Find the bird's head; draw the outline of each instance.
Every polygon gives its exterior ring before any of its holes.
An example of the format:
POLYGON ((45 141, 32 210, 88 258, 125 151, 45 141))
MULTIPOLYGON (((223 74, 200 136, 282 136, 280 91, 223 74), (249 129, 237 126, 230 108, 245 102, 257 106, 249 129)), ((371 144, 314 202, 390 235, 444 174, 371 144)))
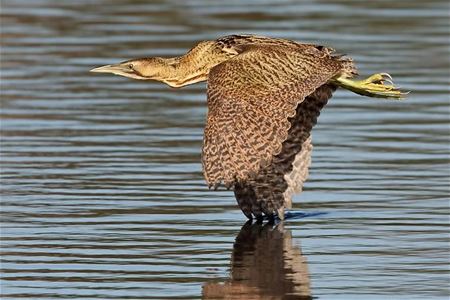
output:
POLYGON ((92 69, 91 72, 104 73, 111 73, 117 75, 123 76, 129 78, 141 80, 151 80, 164 81, 173 66, 166 59, 158 57, 153 57, 151 58, 141 58, 129 60, 117 64, 107 65, 103 66, 92 69))

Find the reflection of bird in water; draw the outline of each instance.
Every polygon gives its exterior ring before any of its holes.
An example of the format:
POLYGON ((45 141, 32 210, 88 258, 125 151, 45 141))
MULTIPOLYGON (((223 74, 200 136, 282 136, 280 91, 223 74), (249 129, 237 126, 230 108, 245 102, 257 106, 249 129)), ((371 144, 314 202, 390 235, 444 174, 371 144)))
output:
POLYGON ((404 94, 394 87, 388 73, 376 74, 360 82, 350 79, 357 73, 351 59, 333 53, 333 49, 316 45, 299 43, 287 40, 245 35, 233 35, 210 41, 201 42, 182 57, 168 58, 142 58, 96 68, 93 72, 111 73, 135 79, 161 81, 173 87, 179 87, 207 80, 208 113, 203 144, 202 162, 204 175, 208 184, 216 188, 222 183, 229 188, 233 187, 239 205, 245 215, 251 219, 252 215, 261 220, 263 214, 273 217, 276 212, 280 218, 284 218, 284 209, 290 207, 292 195, 300 191, 307 177, 311 151, 310 131, 315 124, 321 110, 338 86, 362 95, 384 98, 401 98, 404 94))
POLYGON ((275 227, 270 223, 263 226, 257 223, 251 225, 249 221, 242 228, 236 239, 231 260, 231 270, 230 279, 222 283, 206 283, 203 287, 202 295, 204 299, 283 299, 311 299, 310 282, 307 263, 299 247, 294 245, 290 231, 284 230, 282 222, 275 227))

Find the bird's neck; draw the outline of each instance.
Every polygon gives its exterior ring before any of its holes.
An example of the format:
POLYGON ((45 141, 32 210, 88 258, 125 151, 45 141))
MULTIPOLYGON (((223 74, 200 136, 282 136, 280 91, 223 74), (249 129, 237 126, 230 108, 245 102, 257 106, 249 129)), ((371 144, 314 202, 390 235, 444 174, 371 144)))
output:
POLYGON ((213 42, 203 42, 199 44, 183 56, 172 58, 166 58, 164 60, 168 67, 166 68, 167 72, 166 76, 161 81, 173 87, 180 87, 207 80, 210 69, 229 58, 216 52, 213 42))
POLYGON ((162 81, 172 87, 180 87, 200 82, 207 80, 207 76, 210 70, 204 65, 196 62, 183 59, 183 56, 178 58, 168 58, 166 62, 169 66, 166 70, 168 71, 165 77, 162 81))

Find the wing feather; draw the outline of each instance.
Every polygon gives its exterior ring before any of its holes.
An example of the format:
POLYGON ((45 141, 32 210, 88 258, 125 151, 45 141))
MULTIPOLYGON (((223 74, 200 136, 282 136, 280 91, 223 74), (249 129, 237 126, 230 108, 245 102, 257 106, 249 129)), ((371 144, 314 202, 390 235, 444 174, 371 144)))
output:
POLYGON ((250 174, 257 173, 261 166, 268 162, 281 151, 283 141, 287 138, 290 125, 289 118, 295 115, 297 105, 317 88, 325 83, 342 71, 343 63, 339 58, 330 56, 306 47, 301 48, 284 45, 254 45, 247 48, 240 54, 216 66, 210 71, 208 79, 208 114, 204 140, 202 161, 206 180, 209 185, 217 185, 222 181, 227 185, 237 181, 249 179, 250 174))

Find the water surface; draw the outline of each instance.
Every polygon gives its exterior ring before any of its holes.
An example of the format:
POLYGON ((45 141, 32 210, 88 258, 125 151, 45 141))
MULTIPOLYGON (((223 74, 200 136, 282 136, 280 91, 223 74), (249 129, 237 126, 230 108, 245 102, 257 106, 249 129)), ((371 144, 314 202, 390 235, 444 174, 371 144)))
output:
POLYGON ((449 81, 449 1, 248 1, 137 1, 115 0, 49 1, 3 0, 1 6, 1 83, 2 299, 213 299, 222 296, 262 299, 269 296, 299 298, 311 295, 319 299, 446 299, 449 295, 449 81), (244 226, 245 218, 238 209, 231 191, 208 192, 201 174, 200 153, 206 108, 204 83, 177 90, 158 84, 87 73, 93 67, 135 57, 181 55, 198 41, 235 33, 252 33, 326 44, 354 57, 361 74, 389 71, 399 85, 412 92, 405 102, 376 101, 339 90, 323 112, 313 134, 313 162, 304 193, 294 199, 293 211, 304 213, 275 226, 244 226))

